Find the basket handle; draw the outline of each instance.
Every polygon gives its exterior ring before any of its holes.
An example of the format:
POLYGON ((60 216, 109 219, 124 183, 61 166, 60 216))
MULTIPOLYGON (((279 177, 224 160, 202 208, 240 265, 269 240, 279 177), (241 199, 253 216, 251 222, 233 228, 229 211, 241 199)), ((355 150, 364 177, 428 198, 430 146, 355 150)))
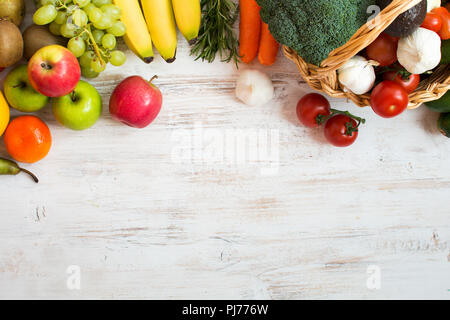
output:
POLYGON ((326 59, 321 64, 319 69, 317 66, 311 68, 317 76, 321 77, 342 67, 346 62, 368 46, 401 14, 423 1, 421 0, 393 0, 381 13, 374 18, 379 20, 373 25, 373 20, 369 21, 360 28, 346 44, 332 51, 326 59))

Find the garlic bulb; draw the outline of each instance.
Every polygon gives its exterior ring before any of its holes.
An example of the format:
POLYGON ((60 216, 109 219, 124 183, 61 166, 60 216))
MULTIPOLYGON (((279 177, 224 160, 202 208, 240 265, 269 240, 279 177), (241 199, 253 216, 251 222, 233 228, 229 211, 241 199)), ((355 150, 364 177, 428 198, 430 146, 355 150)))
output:
POLYGON ((441 60, 441 40, 439 36, 436 32, 423 28, 418 28, 414 33, 407 37, 399 39, 397 54, 399 63, 409 72, 413 74, 421 74, 430 70, 438 66, 441 60))
POLYGON ((274 88, 271 79, 264 73, 260 71, 256 70, 245 70, 241 72, 241 73, 236 86, 236 95, 241 101, 250 106, 260 106, 265 104, 273 98, 274 94, 274 88))
POLYGON ((352 58, 344 65, 338 70, 339 78, 339 82, 348 90, 358 95, 365 94, 371 90, 375 82, 376 77, 374 67, 364 57, 360 56, 356 56, 352 58))
POLYGON ((431 12, 430 11, 441 6, 441 0, 427 0, 427 12, 431 12))

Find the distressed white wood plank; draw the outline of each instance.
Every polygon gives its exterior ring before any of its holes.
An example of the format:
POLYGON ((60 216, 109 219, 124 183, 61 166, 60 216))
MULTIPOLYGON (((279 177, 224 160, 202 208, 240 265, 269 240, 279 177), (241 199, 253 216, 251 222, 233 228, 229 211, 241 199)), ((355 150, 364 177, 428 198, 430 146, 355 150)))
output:
MULTIPOLYGON (((256 62, 250 66, 267 72, 275 82, 276 99, 261 108, 244 107, 234 96, 234 84, 239 72, 232 64, 194 62, 184 41, 180 40, 177 61, 170 66, 158 58, 147 67, 129 52, 127 64, 121 68, 111 67, 93 83, 104 98, 104 114, 96 126, 84 132, 72 132, 57 125, 49 107, 38 113, 50 126, 54 140, 51 152, 45 160, 28 167, 40 177, 41 183, 35 186, 26 175, 0 178, 0 298, 170 298, 270 299, 339 298, 397 298, 450 299, 450 229, 448 197, 450 193, 450 143, 436 131, 437 115, 422 108, 390 120, 378 118, 368 109, 361 109, 342 100, 330 99, 336 108, 351 110, 367 119, 356 144, 344 150, 329 147, 320 131, 303 128, 295 118, 295 104, 301 96, 311 91, 298 75, 294 65, 282 56, 272 68, 262 68, 256 62), (135 74, 149 78, 155 74, 165 99, 161 114, 149 128, 136 131, 111 120, 107 109, 110 92, 123 78, 135 74), (236 156, 213 162, 203 152, 211 151, 210 136, 225 137, 227 130, 235 133, 241 130, 276 132, 279 138, 274 140, 278 155, 273 162, 263 158, 236 164, 236 156), (81 268, 81 290, 68 290, 66 268, 74 264, 81 268), (367 289, 367 268, 374 265, 381 269, 381 289, 367 289), (179 163, 175 157, 181 143, 192 153, 191 161, 179 163), (264 174, 263 168, 276 168, 272 175, 264 174), (202 148, 195 147, 197 139, 203 139, 202 148)), ((7 156, 4 146, 0 143, 0 156, 7 156)))

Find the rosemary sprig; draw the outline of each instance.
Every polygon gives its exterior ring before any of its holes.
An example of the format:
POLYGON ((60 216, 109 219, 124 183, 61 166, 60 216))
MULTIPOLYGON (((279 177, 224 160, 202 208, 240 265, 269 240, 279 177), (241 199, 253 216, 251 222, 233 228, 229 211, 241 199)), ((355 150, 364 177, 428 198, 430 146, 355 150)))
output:
POLYGON ((213 62, 218 54, 223 62, 227 62, 234 61, 237 67, 239 61, 238 44, 238 40, 233 27, 237 19, 239 12, 239 7, 231 0, 202 0, 201 3, 203 16, 197 43, 191 48, 191 55, 197 56, 195 60, 201 59, 210 63, 213 62))

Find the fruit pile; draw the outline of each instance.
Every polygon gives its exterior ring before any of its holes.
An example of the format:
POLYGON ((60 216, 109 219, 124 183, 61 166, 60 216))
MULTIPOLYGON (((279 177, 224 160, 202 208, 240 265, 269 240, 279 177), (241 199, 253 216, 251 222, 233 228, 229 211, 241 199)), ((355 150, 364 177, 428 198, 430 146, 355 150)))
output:
POLYGON ((125 24, 120 20, 122 14, 120 8, 112 3, 113 0, 38 0, 37 3, 38 8, 33 16, 33 20, 36 25, 47 25, 51 33, 57 36, 61 36, 68 39, 67 47, 79 60, 83 76, 87 78, 94 78, 104 71, 108 62, 115 66, 120 66, 124 64, 126 60, 125 54, 121 51, 116 49, 117 42, 116 37, 121 37, 125 35, 126 31, 125 24))
MULTIPOLYGON (((23 19, 24 5, 23 0, 0 0, 0 42, 0 73, 4 68, 14 66, 7 75, 4 82, 4 95, 0 90, 0 134, 3 138, 7 151, 14 160, 25 163, 34 163, 46 157, 51 147, 52 139, 49 127, 40 119, 33 115, 21 115, 10 121, 10 107, 20 112, 29 113, 39 111, 51 103, 54 117, 61 125, 73 130, 85 130, 94 125, 102 114, 102 98, 94 87, 81 79, 82 75, 87 78, 99 75, 104 69, 108 61, 115 65, 121 65, 126 59, 123 53, 115 49, 116 45, 116 37, 126 34, 125 24, 117 19, 121 18, 121 9, 113 4, 111 0, 40 0, 36 11, 33 16, 34 25, 29 26, 22 35, 18 28, 23 19), (27 64, 17 64, 23 56, 29 60, 27 64)), ((110 100, 110 112, 113 118, 132 127, 143 128, 149 125, 159 114, 162 104, 162 95, 158 88, 150 82, 135 76, 125 79, 114 91, 110 100)), ((0 158, 0 174, 16 175, 21 172, 26 172, 37 182, 39 181, 32 173, 20 167, 11 160, 0 158)))
MULTIPOLYGON (((28 65, 20 65, 10 71, 5 80, 4 85, 5 99, 0 91, 0 136, 4 133, 4 142, 9 155, 17 161, 27 163, 34 163, 43 159, 50 150, 52 140, 49 128, 39 117, 29 115, 17 117, 10 122, 9 106, 21 112, 29 113, 39 111, 51 101, 53 113, 57 121, 62 125, 73 130, 86 130, 95 124, 102 114, 102 98, 95 88, 86 81, 80 80, 81 74, 81 69, 77 59, 71 51, 57 44, 40 48, 31 58, 28 65)), ((131 77, 124 80, 114 91, 110 100, 110 110, 112 117, 132 127, 143 128, 147 126, 156 118, 160 111, 162 103, 162 95, 157 87, 139 77, 131 77)), ((0 159, 0 174, 15 174, 24 171, 17 166, 10 167, 11 161, 4 159, 0 159)))
MULTIPOLYGON (((57 45, 51 45, 39 49, 31 58, 28 65, 20 65, 11 70, 6 77, 4 83, 4 91, 6 100, 1 100, 3 108, 8 108, 7 102, 13 108, 21 112, 28 113, 39 111, 51 101, 54 115, 57 121, 64 126, 74 130, 83 130, 92 126, 100 117, 102 109, 102 99, 94 87, 88 83, 80 79, 81 75, 80 65, 71 51, 64 47, 57 45)), ((23 143, 27 137, 16 135, 18 131, 15 127, 19 123, 29 123, 30 116, 21 116, 11 121, 6 130, 4 138, 8 151, 12 157, 18 161, 32 163, 40 160, 48 153, 49 147, 43 152, 39 152, 40 157, 23 157, 14 152, 8 146, 10 141, 23 143)), ((33 152, 33 146, 26 146, 27 152, 33 152)), ((30 133, 36 134, 36 130, 29 126, 30 133)), ((25 132, 25 126, 20 132, 25 132)), ((9 117, 5 117, 7 123, 9 117)), ((47 127, 48 137, 50 135, 47 127)))

